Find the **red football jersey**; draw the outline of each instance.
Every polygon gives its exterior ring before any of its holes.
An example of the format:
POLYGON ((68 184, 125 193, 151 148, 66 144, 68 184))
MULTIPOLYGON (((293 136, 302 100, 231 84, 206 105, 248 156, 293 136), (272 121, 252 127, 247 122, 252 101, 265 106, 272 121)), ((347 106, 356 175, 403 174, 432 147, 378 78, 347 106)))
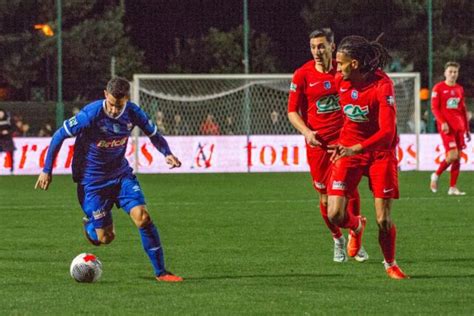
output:
POLYGON ((295 71, 290 88, 288 106, 288 112, 300 112, 303 120, 310 129, 318 132, 318 138, 327 144, 332 143, 337 140, 339 133, 343 123, 343 117, 339 103, 334 77, 336 73, 336 69, 335 64, 329 73, 321 73, 315 69, 315 61, 311 60, 295 71))
POLYGON ((341 131, 339 142, 341 145, 349 147, 360 143, 365 151, 384 151, 393 150, 398 142, 398 138, 396 130, 396 108, 394 96, 394 89, 392 81, 383 71, 377 70, 371 80, 367 82, 355 85, 349 81, 342 80, 342 76, 337 76, 336 83, 338 87, 339 97, 339 101, 344 113, 344 124, 341 131))
POLYGON ((433 88, 431 102, 432 111, 438 123, 441 124, 447 122, 450 128, 455 131, 467 131, 468 126, 465 103, 464 102, 464 91, 461 85, 457 84, 450 86, 443 81, 436 84, 433 88))

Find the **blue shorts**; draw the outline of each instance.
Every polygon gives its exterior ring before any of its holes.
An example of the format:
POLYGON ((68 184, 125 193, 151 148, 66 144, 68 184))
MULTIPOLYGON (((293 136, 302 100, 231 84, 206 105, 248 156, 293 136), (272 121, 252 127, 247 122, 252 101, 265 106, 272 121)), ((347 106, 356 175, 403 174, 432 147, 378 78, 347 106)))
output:
POLYGON ((93 224, 95 228, 103 228, 112 225, 112 208, 114 204, 119 208, 121 208, 128 214, 133 207, 140 205, 145 205, 145 199, 136 176, 132 174, 114 179, 102 181, 97 183, 87 184, 78 184, 77 189, 78 200, 84 212, 93 224))

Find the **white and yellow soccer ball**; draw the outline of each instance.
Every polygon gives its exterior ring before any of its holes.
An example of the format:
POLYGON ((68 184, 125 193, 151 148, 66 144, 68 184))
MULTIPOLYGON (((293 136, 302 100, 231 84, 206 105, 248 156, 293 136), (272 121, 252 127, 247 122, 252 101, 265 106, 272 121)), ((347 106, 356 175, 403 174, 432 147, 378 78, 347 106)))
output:
POLYGON ((99 280, 102 274, 102 264, 98 258, 94 254, 88 253, 82 253, 74 258, 70 266, 70 274, 77 282, 86 283, 91 283, 95 282, 99 280))

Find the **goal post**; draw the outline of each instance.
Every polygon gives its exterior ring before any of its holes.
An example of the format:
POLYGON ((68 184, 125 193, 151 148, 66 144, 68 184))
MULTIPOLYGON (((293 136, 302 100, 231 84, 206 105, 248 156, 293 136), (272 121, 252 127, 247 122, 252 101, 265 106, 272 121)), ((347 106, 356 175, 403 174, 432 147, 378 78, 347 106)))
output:
MULTIPOLYGON (((298 134, 286 118, 288 95, 292 74, 135 74, 133 78, 132 100, 143 108, 157 124, 161 133, 165 135, 202 135, 208 133, 223 135, 277 135, 298 134), (206 120, 211 120, 218 128, 210 131, 206 129, 206 120)), ((394 83, 398 114, 397 127, 400 134, 416 134, 416 149, 418 153, 421 113, 421 109, 419 96, 420 84, 420 73, 388 73, 394 83)))

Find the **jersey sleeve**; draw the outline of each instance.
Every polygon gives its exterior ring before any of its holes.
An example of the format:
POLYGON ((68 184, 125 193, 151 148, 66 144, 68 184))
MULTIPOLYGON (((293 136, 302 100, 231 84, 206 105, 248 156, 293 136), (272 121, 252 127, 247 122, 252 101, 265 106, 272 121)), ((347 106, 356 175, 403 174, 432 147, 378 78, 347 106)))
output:
POLYGON ((298 70, 294 73, 290 86, 288 104, 288 113, 293 112, 298 112, 303 101, 305 97, 304 92, 304 86, 305 80, 302 71, 298 70))
POLYGON ((436 85, 433 89, 431 97, 431 109, 433 114, 437 121, 441 124, 447 121, 446 120, 446 119, 442 113, 441 108, 441 97, 440 90, 438 85, 436 85))
POLYGON ((461 95, 460 104, 460 108, 463 114, 464 123, 465 129, 466 132, 470 132, 469 123, 467 117, 467 109, 465 103, 464 90, 461 86, 461 95))
POLYGON ((394 90, 392 82, 383 82, 377 89, 377 100, 379 104, 379 115, 378 120, 379 130, 374 134, 363 142, 361 144, 364 150, 376 150, 380 148, 392 143, 396 133, 396 106, 394 96, 394 90))
POLYGON ((86 111, 82 110, 79 113, 65 121, 64 122, 62 127, 68 136, 71 137, 77 136, 79 134, 86 128, 91 125, 92 118, 90 116, 86 111))
POLYGON ((160 152, 165 156, 171 155, 172 153, 166 140, 158 131, 158 127, 154 123, 142 109, 135 105, 134 125, 138 126, 150 139, 150 140, 155 147, 160 152))

